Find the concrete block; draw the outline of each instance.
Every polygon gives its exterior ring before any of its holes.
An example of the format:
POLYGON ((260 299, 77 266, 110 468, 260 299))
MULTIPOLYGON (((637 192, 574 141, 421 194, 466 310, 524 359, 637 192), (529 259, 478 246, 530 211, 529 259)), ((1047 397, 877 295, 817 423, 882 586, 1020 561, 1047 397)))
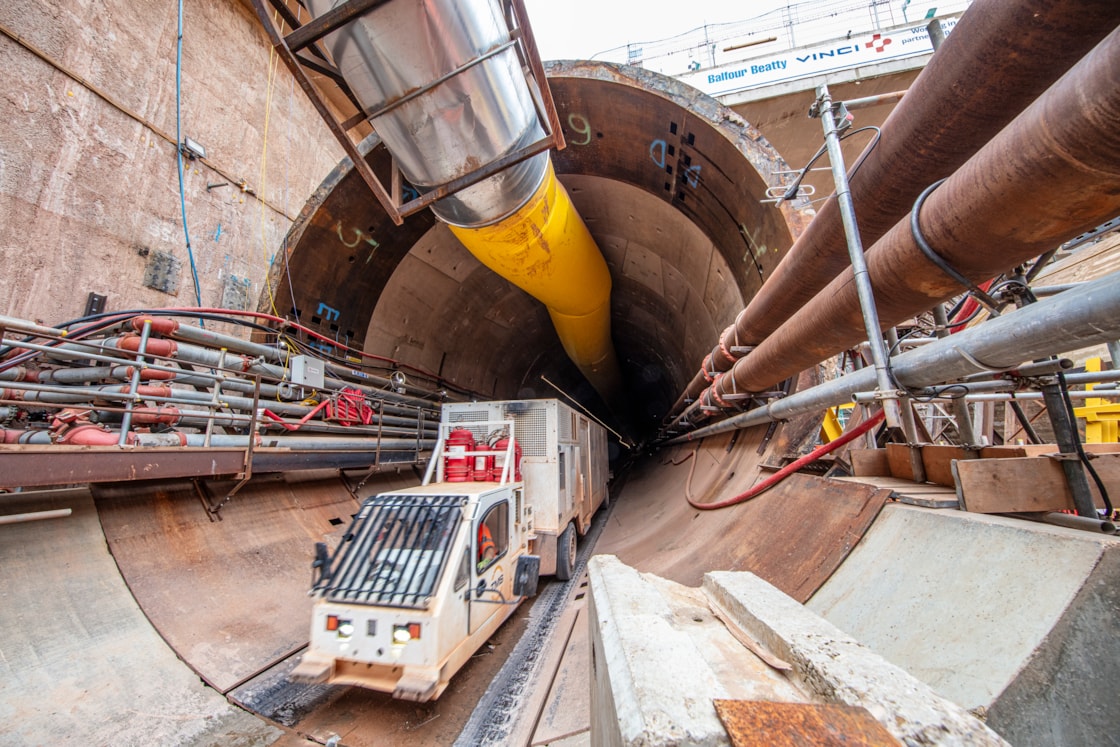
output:
POLYGON ((667 619, 665 600, 638 573, 611 556, 595 556, 589 561, 590 605, 592 628, 592 743, 609 747, 624 745, 730 745, 711 700, 728 697, 690 635, 674 628, 667 619))
POLYGON ((633 570, 613 556, 594 556, 589 563, 590 606, 589 611, 592 656, 591 743, 595 745, 724 745, 730 743, 713 705, 713 699, 756 700, 798 702, 805 700, 800 690, 743 646, 715 615, 702 591, 633 570))
POLYGON ((930 687, 890 664, 752 573, 707 573, 702 590, 686 587, 629 568, 612 556, 594 556, 589 563, 592 656, 591 741, 597 745, 726 745, 730 742, 712 703, 716 699, 798 702, 830 702, 864 707, 891 733, 907 745, 1006 745, 1001 738, 964 710, 935 693, 930 687), (794 665, 786 675, 766 666, 729 631, 720 618, 727 619, 770 652, 794 665))
POLYGON ((852 554, 806 606, 963 707, 989 715, 989 725, 1016 744, 1097 744, 1114 730, 1108 717, 1120 693, 1120 598, 1120 539, 1004 517, 940 511, 889 505, 852 554))
POLYGON ((790 676, 813 699, 865 708, 890 732, 906 745, 1006 745, 1005 741, 962 708, 939 695, 928 686, 876 654, 865 646, 751 573, 714 572, 705 575, 703 588, 714 603, 727 612, 728 616, 776 655, 793 665, 790 676))
POLYGON ((1120 701, 1120 564, 1120 544, 1110 543, 1101 559, 1059 621, 1036 648, 1021 670, 988 709, 988 724, 1018 747, 1120 744, 1115 725, 1115 704, 1120 701))

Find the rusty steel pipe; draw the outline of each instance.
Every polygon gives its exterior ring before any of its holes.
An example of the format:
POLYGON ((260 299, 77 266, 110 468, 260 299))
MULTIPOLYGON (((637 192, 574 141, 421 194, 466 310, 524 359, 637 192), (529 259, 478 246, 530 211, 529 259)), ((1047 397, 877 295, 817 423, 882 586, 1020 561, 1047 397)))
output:
MULTIPOLYGON (((1114 77, 1120 68, 1120 28, 1116 28, 1076 66, 953 175, 929 195, 921 209, 918 222, 928 244, 951 266, 973 282, 993 277, 1120 214, 1120 90, 1114 77)), ((714 384, 718 395, 760 391, 861 341, 865 336, 851 269, 837 278, 714 384)), ((890 326, 960 293, 963 288, 928 259, 916 243, 908 217, 894 226, 868 253, 867 261, 882 326, 890 326)))
MULTIPOLYGON (((1076 290, 1032 304, 928 345, 913 349, 892 359, 894 375, 899 383, 912 390, 971 378, 977 375, 992 376, 991 368, 1008 371, 1028 369, 1026 361, 1087 347, 1120 337, 1120 271, 1089 282, 1076 290)), ((865 367, 746 412, 667 440, 662 445, 674 445, 734 430, 791 418, 862 398, 860 393, 873 389, 876 383, 873 369, 865 367)), ((1067 384, 1086 384, 1110 372, 1067 375, 1067 384)))
MULTIPOLYGON (((1026 2, 976 0, 885 122, 878 146, 870 150, 859 169, 850 175, 850 187, 864 244, 869 247, 905 214, 924 187, 954 171, 1106 35, 1120 23, 1120 4, 1112 0, 1030 0, 1026 2)), ((758 344, 847 266, 844 236, 836 196, 831 197, 744 310, 721 335, 720 340, 670 412, 676 414, 710 382, 703 370, 726 371, 739 356, 731 348, 758 344)))

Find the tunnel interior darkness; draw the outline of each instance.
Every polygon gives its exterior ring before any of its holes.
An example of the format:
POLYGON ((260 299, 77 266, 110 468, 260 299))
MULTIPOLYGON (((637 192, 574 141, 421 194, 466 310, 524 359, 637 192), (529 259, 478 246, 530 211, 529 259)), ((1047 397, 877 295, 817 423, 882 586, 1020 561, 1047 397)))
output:
MULTIPOLYGON (((727 326, 792 243, 792 231, 810 216, 762 201, 785 163, 755 128, 708 97, 669 78, 640 69, 593 62, 553 62, 548 65, 549 80, 568 146, 553 156, 557 172, 606 259, 612 276, 612 330, 629 400, 609 408, 629 415, 628 431, 640 437, 650 434, 727 326)), ((296 313, 303 324, 367 352, 426 370, 469 396, 492 399, 554 397, 558 388, 601 415, 606 411, 596 394, 565 355, 544 306, 480 264, 428 210, 395 227, 346 160, 322 184, 300 214, 283 247, 288 262, 275 262, 270 276, 277 313, 296 313)), ((388 154, 367 139, 368 160, 380 175, 389 172, 388 154)))

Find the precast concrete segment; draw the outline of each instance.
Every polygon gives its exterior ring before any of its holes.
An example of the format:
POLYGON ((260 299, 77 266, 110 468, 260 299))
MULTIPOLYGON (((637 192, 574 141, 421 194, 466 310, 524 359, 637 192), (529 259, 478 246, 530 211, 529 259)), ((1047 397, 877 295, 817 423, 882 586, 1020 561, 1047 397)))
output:
MULTIPOLYGON (((1068 661, 1072 670, 1060 674, 1059 667, 1036 656, 1063 617, 1079 614, 1074 601, 1090 583, 1115 587, 1116 563, 1112 563, 1111 576, 1093 578, 1106 553, 1120 558, 1120 540, 1102 535, 1002 517, 955 511, 934 511, 895 504, 888 506, 848 559, 806 606, 967 709, 990 708, 1017 678, 1046 679, 1048 692, 1021 697, 1016 710, 1038 722, 1085 722, 1098 739, 1110 729, 1107 715, 1116 692, 1114 683, 1095 698, 1085 698, 1075 683, 1115 665, 1117 650, 1114 622, 1105 625, 1086 650, 1098 649, 1093 655, 1068 661)), ((1036 739, 1014 743, 1054 744, 1041 732, 1036 739)))
POLYGON ((1007 746, 1007 742, 964 709, 857 640, 749 572, 720 572, 707 573, 702 587, 714 606, 772 653, 792 665, 789 678, 807 692, 808 699, 864 707, 893 735, 906 745, 1007 746))
POLYGON ((543 182, 527 203, 508 217, 493 224, 480 227, 450 226, 452 232, 482 263, 546 305, 566 353, 606 400, 618 395, 622 383, 610 333, 610 305, 611 277, 606 262, 549 163, 543 182))
POLYGON ((47 745, 182 745, 219 744, 246 747, 273 744, 285 735, 278 729, 233 706, 199 680, 167 646, 138 607, 108 551, 91 495, 85 489, 4 495, 5 512, 69 508, 74 512, 67 518, 0 527, 0 559, 6 576, 0 595, 0 715, 4 743, 47 745))
MULTIPOLYGON (((1115 71, 1120 68, 1120 29, 1116 29, 1059 81, 927 198, 918 219, 926 241, 944 261, 973 282, 985 281, 1120 214, 1120 87, 1115 85, 1115 71)), ((713 384, 713 391, 721 397, 734 393, 760 391, 863 340, 861 312, 850 268, 837 278, 713 384)), ((961 292, 962 287, 923 254, 912 233, 909 218, 898 223, 868 251, 868 269, 882 326, 889 327, 961 292)))
POLYGON ((1112 541, 1091 574, 1081 586, 1066 612, 1037 649, 1028 666, 1021 670, 988 711, 988 724, 1016 745, 1045 744, 1053 746, 1102 743, 1113 731, 1114 723, 1111 718, 1120 680, 1120 655, 1116 643, 1120 639, 1120 555, 1116 543, 1112 541))
MULTIPOLYGON (((932 182, 949 175, 1120 23, 1120 5, 1112 0, 1032 0, 1025 2, 976 0, 882 126, 881 138, 864 152, 859 168, 848 175, 863 245, 869 247, 908 212, 919 193, 932 182)), ((835 195, 826 201, 816 216, 732 326, 725 330, 708 363, 715 372, 728 371, 737 354, 724 355, 723 350, 759 343, 848 265, 845 239, 835 195)), ((673 410, 678 413, 685 398, 694 399, 707 383, 699 372, 673 410)))

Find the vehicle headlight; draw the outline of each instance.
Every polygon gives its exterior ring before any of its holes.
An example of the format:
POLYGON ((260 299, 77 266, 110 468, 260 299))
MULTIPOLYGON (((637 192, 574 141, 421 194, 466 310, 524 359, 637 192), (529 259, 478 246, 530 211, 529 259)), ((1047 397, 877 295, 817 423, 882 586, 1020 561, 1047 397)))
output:
POLYGON ((392 639, 394 644, 403 644, 413 640, 419 640, 421 637, 421 624, 418 622, 411 622, 406 624, 393 626, 392 639))

